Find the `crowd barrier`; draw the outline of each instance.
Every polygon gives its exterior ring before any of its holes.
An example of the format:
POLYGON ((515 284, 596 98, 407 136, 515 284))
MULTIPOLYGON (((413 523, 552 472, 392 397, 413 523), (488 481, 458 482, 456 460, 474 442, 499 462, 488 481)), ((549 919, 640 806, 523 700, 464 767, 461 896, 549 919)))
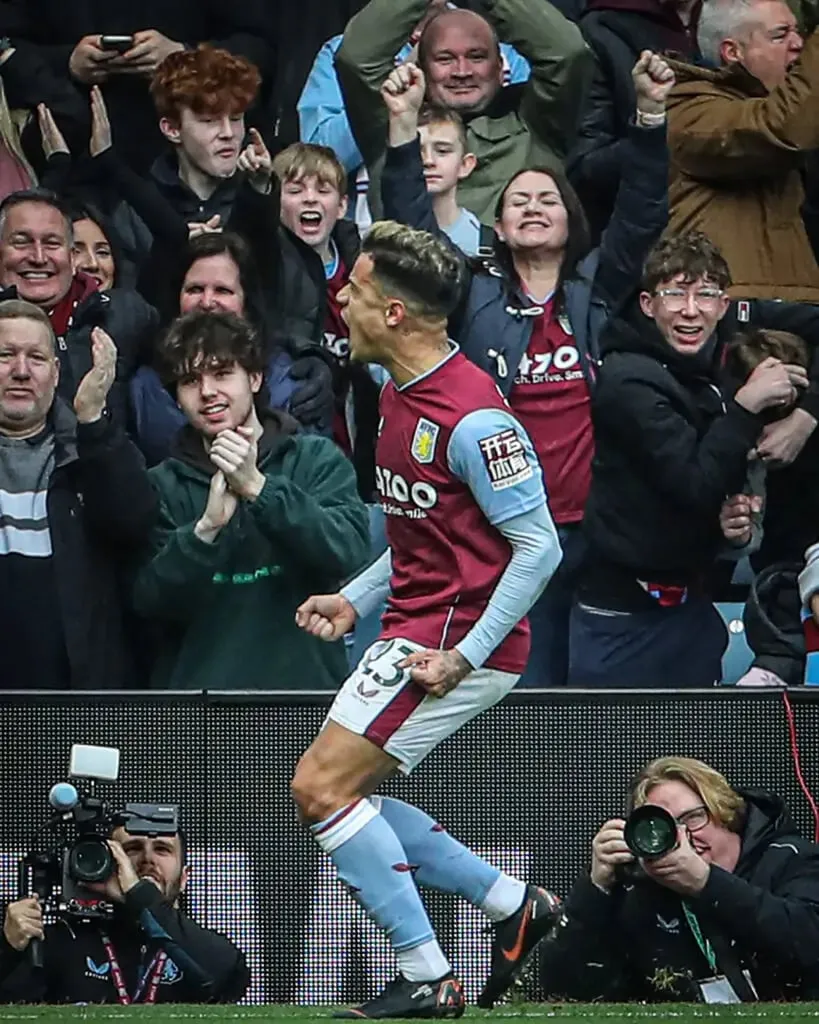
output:
MULTIPOLYGON (((192 875, 187 908, 202 923, 226 933, 246 952, 253 976, 247 1002, 327 1003, 365 998, 395 975, 389 948, 334 877, 331 865, 297 824, 287 785, 296 761, 322 723, 330 696, 325 693, 163 693, 119 694, 0 693, 0 755, 5 796, 0 803, 0 902, 16 895, 16 866, 35 829, 47 818, 49 786, 66 777, 72 742, 118 746, 122 752, 120 779, 107 790, 114 800, 179 802, 190 839, 192 875)), ((564 893, 588 861, 591 837, 605 818, 623 811, 630 776, 651 757, 674 753, 702 758, 725 772, 734 785, 767 787, 785 796, 803 833, 812 837, 815 825, 794 769, 792 734, 803 752, 805 783, 815 793, 819 788, 819 693, 790 691, 791 714, 781 693, 719 689, 680 693, 656 691, 520 691, 442 745, 407 779, 396 779, 385 790, 423 807, 460 838, 501 868, 564 893)), ((479 912, 449 897, 431 893, 427 902, 444 946, 473 999, 488 971, 490 937, 479 912)))

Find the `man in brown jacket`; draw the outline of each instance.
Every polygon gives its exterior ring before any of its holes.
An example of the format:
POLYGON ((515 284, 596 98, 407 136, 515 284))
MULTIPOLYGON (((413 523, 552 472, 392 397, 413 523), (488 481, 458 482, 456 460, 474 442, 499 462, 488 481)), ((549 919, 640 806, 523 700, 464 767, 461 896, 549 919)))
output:
POLYGON ((673 63, 678 82, 669 99, 668 120, 671 161, 670 226, 672 231, 703 230, 720 249, 729 264, 734 283, 732 296, 741 299, 759 298, 819 302, 819 271, 802 219, 803 190, 800 172, 805 153, 819 146, 819 31, 802 41, 795 18, 784 0, 705 0, 698 28, 698 41, 703 57, 713 69, 673 63))

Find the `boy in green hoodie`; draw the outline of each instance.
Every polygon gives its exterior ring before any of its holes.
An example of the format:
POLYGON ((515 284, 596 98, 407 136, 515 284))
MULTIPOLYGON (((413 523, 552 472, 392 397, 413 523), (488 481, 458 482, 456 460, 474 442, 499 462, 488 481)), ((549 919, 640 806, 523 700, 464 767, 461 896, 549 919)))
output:
POLYGON ((343 641, 327 646, 295 625, 295 610, 306 597, 348 578, 366 563, 370 546, 367 509, 358 497, 353 466, 328 438, 297 434, 297 423, 285 413, 264 408, 260 400, 266 356, 251 327, 234 315, 192 312, 173 323, 159 351, 171 386, 189 423, 179 434, 170 457, 150 472, 162 506, 150 551, 137 576, 134 602, 139 613, 163 626, 163 646, 151 681, 154 687, 176 689, 233 689, 336 688, 348 672, 343 641))

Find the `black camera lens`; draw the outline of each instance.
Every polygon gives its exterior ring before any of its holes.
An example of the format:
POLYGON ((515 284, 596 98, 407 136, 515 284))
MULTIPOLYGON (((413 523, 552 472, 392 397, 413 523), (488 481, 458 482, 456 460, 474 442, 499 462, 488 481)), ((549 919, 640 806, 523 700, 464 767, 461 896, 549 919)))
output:
POLYGON ((669 812, 659 806, 645 805, 632 812, 625 825, 624 838, 629 849, 635 857, 646 859, 655 859, 663 856, 676 848, 678 840, 677 822, 669 812))
POLYGON ((115 867, 112 853, 106 842, 98 837, 79 838, 71 847, 68 856, 68 872, 71 878, 78 882, 85 883, 92 883, 103 882, 109 878, 113 872, 115 867))

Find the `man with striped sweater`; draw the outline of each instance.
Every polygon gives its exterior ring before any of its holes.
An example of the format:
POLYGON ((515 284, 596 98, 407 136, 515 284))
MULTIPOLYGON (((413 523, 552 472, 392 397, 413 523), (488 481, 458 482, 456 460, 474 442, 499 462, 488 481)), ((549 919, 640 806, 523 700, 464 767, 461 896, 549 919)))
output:
POLYGON ((137 682, 122 623, 119 573, 129 549, 140 545, 152 527, 156 500, 138 451, 108 416, 106 402, 115 374, 117 351, 108 334, 96 327, 92 335, 93 366, 78 386, 72 408, 56 394, 60 370, 55 335, 47 314, 29 302, 13 299, 0 302, 0 640, 4 653, 0 685, 1 689, 121 689, 137 682))

